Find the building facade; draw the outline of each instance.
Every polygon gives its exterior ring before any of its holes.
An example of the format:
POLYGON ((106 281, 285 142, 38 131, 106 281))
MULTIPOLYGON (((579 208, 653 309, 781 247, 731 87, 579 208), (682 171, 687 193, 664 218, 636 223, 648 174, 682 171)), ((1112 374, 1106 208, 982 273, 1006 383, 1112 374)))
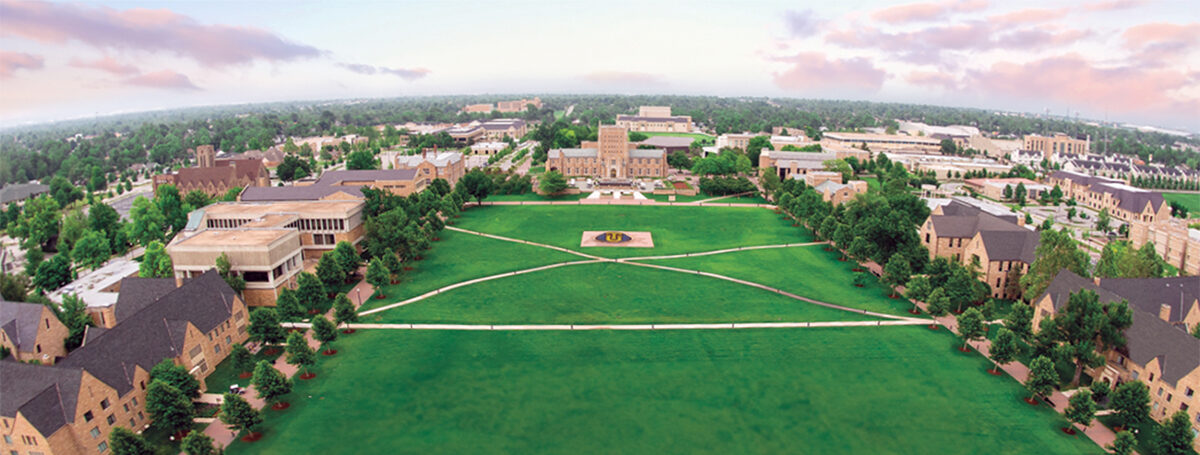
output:
POLYGON ((154 175, 152 183, 155 191, 162 185, 174 185, 182 196, 194 190, 203 192, 214 198, 225 195, 232 188, 262 187, 270 185, 270 176, 261 159, 215 159, 215 151, 211 145, 201 145, 195 151, 197 166, 192 168, 184 168, 173 174, 154 175))
POLYGON ((1200 229, 1191 228, 1189 223, 1193 220, 1187 220, 1171 217, 1167 217, 1158 221, 1152 222, 1146 222, 1136 221, 1130 224, 1129 238, 1134 248, 1140 248, 1147 243, 1152 243, 1160 256, 1169 264, 1190 276, 1200 275, 1200 229))
POLYGON ((396 170, 416 170, 416 179, 430 182, 439 178, 446 180, 452 188, 465 173, 465 162, 461 153, 457 152, 425 152, 415 155, 396 155, 393 165, 396 170))
POLYGON ((1043 153, 1043 158, 1048 159, 1057 154, 1070 155, 1085 155, 1089 153, 1090 149, 1090 137, 1080 139, 1056 132, 1053 136, 1033 135, 1028 135, 1023 138, 1023 144, 1022 149, 1037 151, 1043 153))
POLYGON ((65 325, 60 322, 52 310, 46 305, 31 303, 11 302, 0 300, 0 346, 4 347, 17 362, 36 362, 42 364, 53 364, 59 358, 63 357, 67 354, 64 343, 69 331, 65 325))
POLYGON ((481 140, 490 141, 500 141, 509 138, 516 140, 522 138, 527 132, 527 125, 525 121, 520 119, 493 119, 479 125, 483 132, 481 140))
POLYGON ((620 114, 616 116, 616 125, 629 131, 648 132, 691 132, 693 128, 691 116, 677 116, 671 115, 671 109, 667 106, 641 106, 637 115, 620 114))
POLYGON ((1074 199, 1078 202, 1098 211, 1107 210, 1111 216, 1126 222, 1137 222, 1152 223, 1170 217, 1170 208, 1161 193, 1133 187, 1125 184, 1119 180, 1082 174, 1068 171, 1055 171, 1047 179, 1051 186, 1058 185, 1064 193, 1065 197, 1074 199))
POLYGON ((548 170, 556 170, 570 176, 584 176, 605 179, 626 179, 663 177, 667 175, 668 167, 665 151, 653 149, 630 149, 628 141, 628 129, 618 126, 605 125, 600 127, 597 148, 563 149, 554 149, 549 151, 546 165, 548 170))
POLYGON ((919 234, 922 244, 928 249, 931 258, 942 257, 969 267, 975 267, 983 274, 979 277, 990 287, 990 295, 995 298, 1016 298, 1007 290, 1011 273, 1015 269, 1018 275, 1024 274, 1036 258, 1036 248, 1039 242, 1039 233, 1025 227, 1023 218, 1012 214, 994 214, 954 199, 950 203, 934 208, 930 216, 920 227, 919 234))
POLYGON ((822 144, 837 147, 860 147, 865 144, 870 151, 908 150, 930 152, 940 151, 942 141, 930 137, 865 133, 827 132, 822 134, 822 144))

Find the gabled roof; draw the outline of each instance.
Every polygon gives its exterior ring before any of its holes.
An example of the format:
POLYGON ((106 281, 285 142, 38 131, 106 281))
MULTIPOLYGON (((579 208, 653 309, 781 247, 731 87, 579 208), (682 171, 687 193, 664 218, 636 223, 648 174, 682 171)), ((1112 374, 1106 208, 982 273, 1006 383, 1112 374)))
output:
POLYGON ((1117 302, 1123 300, 1123 297, 1100 287, 1090 279, 1082 277, 1069 270, 1063 269, 1056 275, 1042 295, 1034 300, 1040 300, 1046 295, 1050 295, 1054 309, 1057 311, 1066 305, 1070 295, 1084 289, 1092 290, 1098 294, 1100 303, 1117 302))
POLYGON ((628 158, 639 158, 660 159, 666 156, 666 152, 661 149, 635 149, 628 152, 628 158))
POLYGON ((43 310, 47 308, 41 304, 14 302, 0 300, 0 327, 12 341, 19 351, 32 351, 36 342, 38 327, 43 310))
POLYGON ((118 296, 114 309, 114 315, 118 323, 138 312, 158 299, 176 289, 176 283, 174 278, 127 278, 122 279, 118 296))
POLYGON ((58 366, 43 366, 11 361, 0 361, 0 384, 4 385, 3 393, 0 393, 0 415, 12 418, 19 412, 43 435, 48 436, 67 423, 73 420, 81 383, 82 373, 81 369, 58 366))
POLYGON ((1125 349, 1130 359, 1140 365, 1144 365, 1157 357, 1162 370, 1162 379, 1175 385, 1180 379, 1200 367, 1200 340, 1183 331, 1153 314, 1134 309, 1133 314, 1133 323, 1126 332, 1127 344, 1125 349))
POLYGON ((1000 217, 979 211, 973 214, 969 214, 972 210, 958 207, 950 208, 956 205, 952 203, 943 207, 944 212, 960 213, 962 214, 931 215, 930 219, 938 236, 943 237, 973 237, 978 233, 984 231, 1026 231, 1028 230, 1016 224, 1015 220, 1000 217))
POLYGON ((1021 261, 1025 263, 1032 263, 1036 258, 1036 249, 1040 241, 1040 235, 1036 232, 1021 228, 1017 230, 984 230, 979 233, 989 261, 1021 261))
POLYGON ((1185 313, 1196 300, 1200 298, 1200 278, 1194 277, 1171 277, 1169 278, 1102 278, 1099 286, 1114 293, 1125 297, 1129 302, 1131 306, 1145 312, 1157 315, 1164 304, 1171 308, 1171 322, 1181 321, 1185 313))
POLYGON ((578 148, 570 148, 566 149, 553 149, 548 152, 548 158, 559 158, 560 156, 568 158, 593 158, 598 156, 598 150, 593 148, 586 148, 582 149, 578 148))
POLYGON ((1134 188, 1123 184, 1103 183, 1099 183, 1091 186, 1090 191, 1106 194, 1110 194, 1112 198, 1117 199, 1119 208, 1132 212, 1139 213, 1143 211, 1147 205, 1150 205, 1152 210, 1157 211, 1166 203, 1164 198, 1161 193, 1134 188))
POLYGON ((25 184, 12 184, 3 186, 0 190, 0 203, 4 204, 25 199, 48 192, 49 186, 36 183, 27 183, 25 184))

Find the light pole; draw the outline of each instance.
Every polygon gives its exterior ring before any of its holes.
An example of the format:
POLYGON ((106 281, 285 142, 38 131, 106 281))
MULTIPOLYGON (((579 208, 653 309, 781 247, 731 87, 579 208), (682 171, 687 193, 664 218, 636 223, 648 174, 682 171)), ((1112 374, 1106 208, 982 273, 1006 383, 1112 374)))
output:
POLYGON ((355 289, 356 295, 356 297, 359 301, 359 306, 361 307, 363 303, 361 297, 361 289, 356 287, 355 289))

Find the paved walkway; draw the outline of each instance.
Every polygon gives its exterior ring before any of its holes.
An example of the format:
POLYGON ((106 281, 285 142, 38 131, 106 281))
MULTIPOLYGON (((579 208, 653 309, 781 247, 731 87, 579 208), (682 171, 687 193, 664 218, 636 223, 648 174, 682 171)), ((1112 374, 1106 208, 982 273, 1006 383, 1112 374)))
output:
POLYGON ((741 203, 716 203, 699 201, 685 202, 662 202, 651 199, 640 200, 630 199, 585 199, 573 201, 495 201, 479 203, 471 202, 466 203, 463 207, 502 205, 636 205, 659 206, 681 206, 728 207, 754 207, 775 209, 775 205, 767 204, 741 203))
MULTIPOLYGON (((800 322, 744 323, 650 324, 546 324, 524 325, 446 324, 363 323, 346 324, 348 328, 359 329, 423 330, 492 331, 566 331, 611 330, 643 331, 654 330, 701 330, 787 328, 865 327, 884 326, 925 325, 930 321, 926 319, 905 318, 896 320, 800 322)), ((299 322, 282 323, 286 327, 310 328, 312 324, 299 322)))
POLYGON ((704 204, 709 203, 713 201, 730 198, 734 198, 749 195, 756 192, 745 192, 715 197, 710 198, 691 202, 699 204, 704 204))

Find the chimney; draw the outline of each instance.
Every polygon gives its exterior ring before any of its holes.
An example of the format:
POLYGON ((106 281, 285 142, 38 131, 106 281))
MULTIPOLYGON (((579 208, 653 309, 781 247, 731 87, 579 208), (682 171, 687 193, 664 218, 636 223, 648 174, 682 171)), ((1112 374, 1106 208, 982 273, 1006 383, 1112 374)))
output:
POLYGON ((1163 321, 1170 322, 1171 311, 1171 307, 1166 304, 1161 304, 1159 312, 1159 316, 1163 321))

